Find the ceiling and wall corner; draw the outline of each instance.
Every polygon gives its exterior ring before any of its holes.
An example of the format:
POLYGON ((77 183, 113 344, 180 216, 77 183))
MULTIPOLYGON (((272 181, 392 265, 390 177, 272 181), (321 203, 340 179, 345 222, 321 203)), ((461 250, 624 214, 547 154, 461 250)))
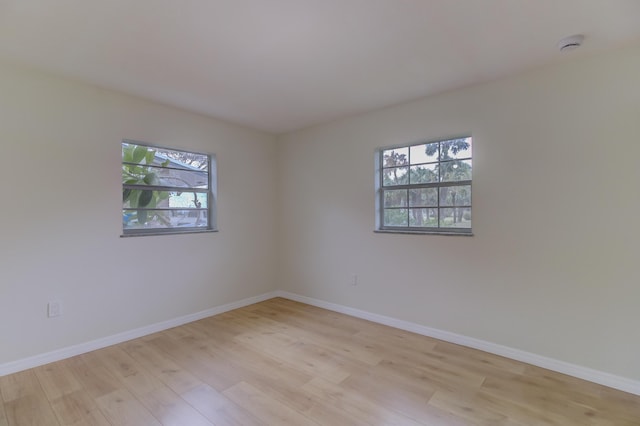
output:
POLYGON ((0 59, 24 63, 107 88, 114 89, 272 133, 282 133, 481 82, 490 81, 537 66, 566 59, 555 48, 560 38, 573 34, 585 34, 586 42, 576 55, 594 53, 640 39, 640 3, 636 0, 487 0, 479 1, 457 0, 269 0, 159 1, 0 0, 0 59))

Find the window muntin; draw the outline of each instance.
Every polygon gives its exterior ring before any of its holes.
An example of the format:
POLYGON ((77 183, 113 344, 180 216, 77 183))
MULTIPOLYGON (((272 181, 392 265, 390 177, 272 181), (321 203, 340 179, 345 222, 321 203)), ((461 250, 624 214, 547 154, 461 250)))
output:
POLYGON ((158 147, 125 140, 122 144, 122 186, 123 202, 122 206, 123 236, 196 232, 215 230, 214 200, 215 176, 215 163, 211 155, 158 147))
POLYGON ((463 137, 398 147, 381 149, 378 153, 378 198, 377 203, 379 216, 377 220, 379 230, 397 231, 471 234, 472 142, 472 137, 463 137))

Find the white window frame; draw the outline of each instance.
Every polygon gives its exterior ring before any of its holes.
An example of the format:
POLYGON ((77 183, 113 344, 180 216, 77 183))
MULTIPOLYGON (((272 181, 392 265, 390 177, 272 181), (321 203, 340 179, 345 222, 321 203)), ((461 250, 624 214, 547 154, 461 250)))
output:
MULTIPOLYGON (((160 235, 169 235, 194 233, 217 232, 217 217, 216 213, 217 197, 217 179, 216 156, 212 154, 160 146, 138 141, 123 139, 121 146, 132 145, 164 151, 192 154, 207 157, 207 170, 193 170, 194 173, 206 174, 207 188, 191 186, 178 186, 147 184, 129 184, 122 181, 122 210, 123 220, 121 237, 160 235), (125 224, 127 213, 136 210, 145 210, 149 211, 160 210, 168 211, 172 210, 183 211, 187 209, 172 207, 150 208, 125 208, 125 194, 126 190, 146 190, 168 192, 193 192, 197 194, 206 194, 207 206, 188 209, 195 212, 203 212, 207 220, 206 226, 191 226, 157 227, 151 226, 143 228, 127 228, 125 224)), ((121 164, 124 171, 125 165, 135 165, 140 163, 128 163, 122 158, 121 164)), ((161 166, 144 164, 144 167, 162 168, 161 166)))
POLYGON ((454 209, 454 216, 458 209, 467 209, 470 216, 472 212, 472 201, 471 197, 472 183, 473 178, 466 180, 442 181, 440 174, 437 181, 426 183, 410 183, 410 172, 408 171, 407 183, 399 185, 384 185, 384 172, 393 168, 384 165, 384 151, 408 149, 407 167, 418 165, 437 165, 438 174, 440 173, 441 165, 450 161, 465 161, 472 162, 473 156, 473 144, 471 134, 457 137, 451 137, 380 148, 375 150, 375 185, 376 199, 375 232, 427 234, 462 235, 469 236, 473 235, 472 227, 441 226, 441 210, 448 209, 454 209), (446 142, 469 138, 472 148, 469 157, 462 157, 454 159, 441 159, 439 153, 437 160, 426 163, 411 164, 411 148, 422 145, 446 142), (438 215, 438 226, 410 226, 410 216, 409 191, 413 189, 424 189, 433 188, 437 189, 436 204, 424 208, 437 209, 438 215), (385 192, 393 190, 407 190, 407 203, 407 226, 401 226, 385 225, 385 211, 393 209, 404 210, 404 207, 385 207, 385 192), (440 188, 463 187, 469 187, 469 203, 455 206, 441 205, 441 195, 440 188))

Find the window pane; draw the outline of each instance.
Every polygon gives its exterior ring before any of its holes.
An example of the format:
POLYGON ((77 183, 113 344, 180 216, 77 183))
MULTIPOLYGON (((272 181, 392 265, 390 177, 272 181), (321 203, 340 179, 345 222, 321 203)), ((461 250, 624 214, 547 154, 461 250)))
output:
POLYGON ((472 158, 472 137, 467 137, 469 138, 456 139, 445 141, 440 142, 440 160, 444 161, 452 159, 457 159, 472 158))
POLYGON ((146 190, 132 189, 134 190, 123 189, 123 208, 145 208, 149 209, 158 208, 182 208, 187 209, 204 208, 208 207, 207 193, 185 192, 175 192, 146 190))
POLYGON ((440 210, 440 227, 457 228, 471 228, 471 208, 444 208, 440 210))
POLYGON ((472 179, 472 160, 454 160, 440 163, 440 173, 442 182, 470 180, 472 179))
POLYGON ((187 209, 202 208, 207 208, 208 206, 207 193, 185 192, 171 192, 169 197, 169 201, 168 206, 172 208, 183 208, 187 209))
POLYGON ((407 207, 407 190, 384 190, 384 207, 407 207))
POLYGON ((383 186, 391 186, 408 184, 408 167, 393 167, 395 168, 383 169, 383 186))
POLYGON ((122 161, 125 163, 132 163, 140 165, 153 165, 183 169, 209 171, 209 155, 203 154, 173 150, 124 142, 122 144, 122 161))
POLYGON ((134 185, 149 185, 191 188, 208 188, 208 172, 196 170, 184 170, 151 166, 144 166, 128 164, 122 164, 122 174, 123 184, 134 185))
POLYGON ((163 149, 127 143, 122 143, 122 183, 128 185, 150 185, 176 187, 208 188, 209 184, 208 172, 209 166, 209 159, 208 155, 163 149))
POLYGON ((207 188, 209 185, 209 177, 206 172, 190 170, 181 170, 157 167, 145 166, 133 166, 129 164, 122 164, 122 183, 129 185, 146 185, 171 186, 181 188, 207 188))
POLYGON ((438 162, 439 148, 439 142, 432 143, 420 145, 410 147, 410 164, 416 164, 434 162, 438 162))
POLYGON ((434 208, 421 208, 419 209, 413 208, 409 210, 409 227, 438 227, 438 209, 434 208))
POLYGON ((125 230, 130 229, 178 228, 189 227, 206 228, 208 225, 207 216, 207 210, 143 210, 123 209, 123 227, 125 230))
POLYGON ((198 170, 208 172, 209 159, 208 155, 181 151, 169 150, 159 148, 155 148, 156 154, 156 162, 163 162, 169 167, 192 170, 198 170), (170 163, 165 163, 167 159, 170 163))
POLYGON ((440 206, 467 206, 471 205, 471 185, 465 185, 461 186, 440 187, 440 206))
POLYGON ((409 189, 409 207, 423 207, 438 206, 438 192, 437 188, 421 188, 417 189, 409 189))
POLYGON ((472 148, 471 136, 385 149, 378 152, 378 158, 382 164, 378 170, 382 193, 376 199, 376 208, 382 209, 382 217, 378 226, 396 231, 409 230, 428 233, 432 231, 443 230, 447 233, 471 233, 472 148))
POLYGON ((122 146, 122 194, 123 234, 136 234, 135 230, 149 230, 170 231, 170 228, 182 228, 186 231, 190 228, 212 229, 215 225, 215 220, 209 224, 210 193, 210 171, 215 172, 215 161, 213 157, 205 154, 161 148, 123 141, 122 146))
POLYGON ((407 227, 408 222, 407 209, 384 209, 384 226, 396 226, 407 227))
POLYGON ((408 165, 408 158, 409 150, 406 146, 405 148, 400 148, 388 150, 383 151, 383 167, 393 167, 397 166, 408 165))
POLYGON ((429 183, 438 181, 438 168, 437 164, 432 164, 415 166, 411 166, 410 171, 410 183, 412 184, 429 183))
POLYGON ((165 191, 158 191, 135 189, 125 189, 123 191, 123 208, 147 208, 168 207, 169 192, 165 191))

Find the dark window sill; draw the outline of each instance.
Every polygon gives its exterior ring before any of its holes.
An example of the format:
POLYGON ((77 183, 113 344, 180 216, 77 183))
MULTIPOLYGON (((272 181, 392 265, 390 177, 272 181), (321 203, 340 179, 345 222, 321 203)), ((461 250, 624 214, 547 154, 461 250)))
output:
POLYGON ((409 230, 403 230, 381 229, 376 229, 373 233, 392 234, 400 234, 423 235, 435 235, 458 236, 463 236, 470 237, 475 235, 471 232, 457 232, 435 231, 409 230))
POLYGON ((216 229, 206 229, 202 230, 195 230, 163 231, 159 231, 139 232, 123 234, 120 235, 121 238, 138 237, 149 236, 172 235, 194 234, 209 233, 214 233, 219 231, 216 229))

